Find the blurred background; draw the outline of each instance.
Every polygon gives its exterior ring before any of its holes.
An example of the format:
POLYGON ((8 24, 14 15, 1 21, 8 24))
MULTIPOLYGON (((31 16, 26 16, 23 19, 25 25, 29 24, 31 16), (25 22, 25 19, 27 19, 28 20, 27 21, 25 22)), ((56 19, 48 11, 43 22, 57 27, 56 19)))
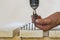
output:
MULTIPOLYGON (((31 22, 31 17, 33 10, 30 6, 29 1, 30 0, 0 0, 0 27, 2 27, 9 24, 19 25, 20 24, 27 23, 31 22)), ((55 12, 60 10, 59 6, 60 8, 59 3, 60 5, 60 0, 38 0, 40 1, 39 6, 37 9, 37 14, 41 15, 42 17, 43 18, 44 18, 54 13, 55 12), (57 6, 57 4, 58 4, 58 5, 57 6)))

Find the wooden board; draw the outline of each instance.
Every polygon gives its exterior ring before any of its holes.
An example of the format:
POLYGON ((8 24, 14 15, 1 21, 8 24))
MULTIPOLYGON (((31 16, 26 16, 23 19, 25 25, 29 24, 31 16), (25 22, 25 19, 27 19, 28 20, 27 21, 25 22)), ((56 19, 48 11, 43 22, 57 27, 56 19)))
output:
POLYGON ((60 38, 60 30, 50 30, 49 33, 49 37, 52 38, 60 38))
POLYGON ((41 37, 42 39, 43 35, 43 31, 41 30, 20 30, 20 37, 41 37))

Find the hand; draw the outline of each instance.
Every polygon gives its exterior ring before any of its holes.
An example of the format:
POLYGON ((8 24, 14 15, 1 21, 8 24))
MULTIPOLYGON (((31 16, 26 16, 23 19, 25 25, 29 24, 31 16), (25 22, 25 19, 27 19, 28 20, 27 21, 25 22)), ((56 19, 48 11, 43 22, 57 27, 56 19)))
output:
MULTIPOLYGON (((41 18, 37 18, 36 21, 36 27, 37 27, 42 30, 46 31, 51 29, 55 27, 60 24, 60 12, 57 12, 43 19, 41 18)), ((39 17, 39 16, 38 15, 38 17, 39 17)), ((32 18, 33 20, 33 17, 32 18)), ((34 24, 34 21, 33 22, 34 24)))
MULTIPOLYGON (((32 23, 34 23, 34 18, 32 14, 31 19, 32 17, 32 23)), ((41 19, 41 16, 37 15, 37 19, 41 19)))

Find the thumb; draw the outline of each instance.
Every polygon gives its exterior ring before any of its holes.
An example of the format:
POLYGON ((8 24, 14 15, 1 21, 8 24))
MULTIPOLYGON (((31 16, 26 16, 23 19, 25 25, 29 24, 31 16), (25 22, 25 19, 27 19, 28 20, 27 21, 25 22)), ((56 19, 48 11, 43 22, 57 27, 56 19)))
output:
POLYGON ((36 19, 36 23, 41 24, 50 24, 51 23, 51 19, 36 19))

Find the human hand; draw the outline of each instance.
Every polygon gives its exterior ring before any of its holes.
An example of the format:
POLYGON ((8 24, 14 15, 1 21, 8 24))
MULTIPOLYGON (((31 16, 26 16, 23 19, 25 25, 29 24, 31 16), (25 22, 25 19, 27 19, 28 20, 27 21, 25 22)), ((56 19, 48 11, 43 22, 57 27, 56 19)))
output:
MULTIPOLYGON (((34 23, 34 19, 35 20, 33 15, 31 16, 32 20, 32 23, 34 23)), ((41 16, 40 16, 36 14, 37 15, 36 19, 41 19, 41 16)))
MULTIPOLYGON (((42 30, 46 31, 51 29, 55 27, 60 24, 60 12, 57 12, 43 19, 41 18, 37 18, 36 21, 36 27, 37 27, 42 30)), ((34 19, 33 22, 34 24, 34 19)), ((39 16, 38 15, 38 17, 39 17, 39 16)), ((32 18, 33 20, 33 17, 32 18)))

